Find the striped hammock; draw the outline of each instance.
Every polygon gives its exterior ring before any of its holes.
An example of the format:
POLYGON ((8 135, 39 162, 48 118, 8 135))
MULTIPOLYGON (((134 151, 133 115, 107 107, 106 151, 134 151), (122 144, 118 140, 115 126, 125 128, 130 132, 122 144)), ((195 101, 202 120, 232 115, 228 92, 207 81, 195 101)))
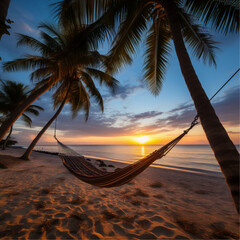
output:
POLYGON ((113 187, 120 186, 130 181, 142 172, 155 161, 158 159, 160 159, 168 153, 198 122, 196 117, 189 128, 176 138, 167 144, 156 150, 147 156, 137 161, 122 168, 118 168, 115 172, 107 172, 99 169, 94 166, 81 155, 77 153, 62 143, 55 137, 57 141, 59 150, 59 157, 61 158, 64 165, 69 171, 81 180, 89 184, 99 187, 113 187))

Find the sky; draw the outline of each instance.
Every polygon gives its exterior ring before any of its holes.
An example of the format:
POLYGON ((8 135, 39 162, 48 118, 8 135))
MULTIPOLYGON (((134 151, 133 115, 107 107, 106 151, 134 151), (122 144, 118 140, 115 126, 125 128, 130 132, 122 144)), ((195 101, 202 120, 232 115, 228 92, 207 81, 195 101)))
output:
MULTIPOLYGON (((122 68, 121 72, 114 76, 120 83, 114 96, 105 87, 99 87, 104 100, 104 113, 99 109, 93 101, 91 106, 89 120, 85 122, 83 113, 80 112, 76 118, 72 119, 70 106, 66 105, 57 120, 58 138, 67 144, 139 144, 139 137, 146 137, 146 144, 164 144, 182 133, 190 124, 196 114, 191 98, 184 81, 174 49, 172 50, 168 68, 161 92, 158 96, 153 96, 143 80, 143 61, 144 47, 141 43, 131 65, 122 68)), ((54 15, 50 6, 54 1, 46 0, 12 0, 9 7, 8 16, 14 22, 11 26, 10 36, 4 35, 0 43, 1 63, 22 57, 26 54, 32 53, 30 49, 16 46, 16 33, 22 33, 39 38, 39 30, 37 26, 42 22, 55 23, 54 15)), ((209 28, 218 44, 219 49, 216 53, 217 67, 207 65, 195 58, 189 50, 193 65, 205 91, 210 98, 239 67, 239 35, 223 35, 215 33, 213 29, 209 28)), ((240 144, 239 137, 239 74, 216 96, 212 102, 218 116, 235 144, 240 144)), ((17 140, 19 145, 28 145, 47 122, 54 114, 54 110, 52 106, 51 90, 43 95, 35 103, 46 109, 37 117, 32 117, 33 121, 31 128, 25 126, 21 119, 16 121, 13 130, 13 137, 17 140)), ((181 140, 180 144, 209 144, 200 124, 193 129, 181 140)), ((11 73, 3 72, 1 67, 0 76, 1 80, 11 80, 33 86, 29 79, 29 72, 17 72, 11 73)), ((39 145, 52 145, 56 143, 53 137, 54 129, 54 123, 40 140, 39 145)), ((110 48, 110 43, 106 43, 98 49, 102 53, 106 53, 110 48)))

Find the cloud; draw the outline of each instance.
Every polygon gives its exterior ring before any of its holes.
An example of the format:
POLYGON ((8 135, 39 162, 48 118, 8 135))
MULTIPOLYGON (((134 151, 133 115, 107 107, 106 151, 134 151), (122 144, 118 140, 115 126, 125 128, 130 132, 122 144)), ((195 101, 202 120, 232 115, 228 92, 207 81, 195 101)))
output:
MULTIPOLYGON (((128 112, 124 113, 118 112, 108 112, 102 114, 97 107, 98 106, 93 105, 88 122, 85 122, 83 113, 80 113, 76 119, 72 119, 70 113, 70 105, 65 106, 62 114, 58 117, 57 127, 62 138, 63 137, 75 138, 96 137, 109 137, 132 136, 142 134, 150 135, 159 134, 164 134, 175 130, 188 128, 196 113, 192 103, 184 103, 165 113, 154 111, 147 111, 142 113, 134 114, 128 112)), ((234 87, 224 92, 223 96, 216 99, 213 105, 218 115, 223 123, 228 126, 239 126, 239 87, 234 87)), ((29 130, 26 133, 25 129, 18 128, 19 133, 15 136, 19 138, 31 134, 32 135, 35 129, 41 129, 53 115, 56 110, 53 112, 50 99, 51 94, 50 92, 41 97, 41 100, 36 103, 45 106, 45 111, 38 117, 34 117, 33 124, 33 129, 29 130)), ((49 131, 53 131, 53 125, 49 131)), ((49 140, 45 138, 47 142, 49 140)))
POLYGON ((105 100, 109 102, 113 100, 120 99, 124 100, 126 99, 130 96, 136 93, 136 92, 145 88, 143 84, 135 85, 126 84, 124 85, 119 85, 115 92, 114 97, 110 94, 106 94, 103 96, 105 100))
POLYGON ((231 88, 224 92, 224 96, 216 100, 213 104, 214 107, 217 113, 220 118, 220 120, 230 125, 239 125, 239 112, 240 94, 240 90, 239 86, 234 86, 236 87, 231 88))
POLYGON ((30 33, 36 35, 37 35, 41 32, 40 31, 32 27, 28 24, 24 22, 22 22, 23 29, 26 30, 23 32, 27 32, 29 34, 30 33))
POLYGON ((153 118, 159 116, 163 114, 163 112, 153 111, 149 111, 145 112, 142 113, 138 114, 137 114, 130 116, 129 117, 131 121, 136 121, 146 119, 153 118))
MULTIPOLYGON (((238 126, 239 124, 239 96, 240 91, 239 86, 235 86, 225 91, 222 97, 217 98, 212 104, 218 116, 223 123, 230 126, 238 126)), ((196 115, 197 114, 193 104, 191 103, 183 103, 185 104, 181 104, 176 108, 168 112, 170 116, 158 120, 158 124, 166 124, 169 126, 174 127, 187 127, 192 121, 196 115)))

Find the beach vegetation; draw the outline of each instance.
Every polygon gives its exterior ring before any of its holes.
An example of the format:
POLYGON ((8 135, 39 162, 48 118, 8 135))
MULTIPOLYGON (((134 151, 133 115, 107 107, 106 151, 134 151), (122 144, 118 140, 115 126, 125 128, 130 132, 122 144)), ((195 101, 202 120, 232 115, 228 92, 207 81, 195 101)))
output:
MULTIPOLYGON (((3 121, 8 118, 8 117, 15 108, 28 98, 29 93, 28 86, 24 85, 21 83, 17 83, 13 81, 1 81, 0 84, 0 111, 1 117, 0 121, 3 121)), ((38 116, 40 112, 44 110, 43 108, 37 105, 31 105, 21 114, 21 118, 26 125, 31 127, 32 121, 31 117, 28 114, 38 116)), ((12 133, 13 127, 13 125, 12 125, 8 134, 2 145, 2 149, 5 150, 7 145, 15 143, 12 141, 8 142, 10 139, 12 133)))

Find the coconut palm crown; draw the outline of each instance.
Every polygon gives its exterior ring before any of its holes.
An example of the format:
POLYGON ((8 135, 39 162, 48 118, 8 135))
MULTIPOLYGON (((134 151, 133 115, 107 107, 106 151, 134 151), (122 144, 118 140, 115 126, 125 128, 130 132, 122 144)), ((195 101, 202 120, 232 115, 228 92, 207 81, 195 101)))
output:
MULTIPOLYGON (((15 109, 17 105, 21 104, 21 102, 25 100, 27 97, 29 93, 29 87, 24 85, 21 83, 17 83, 13 81, 2 81, 1 79, 0 94, 0 112, 4 117, 5 118, 15 109)), ((37 105, 30 105, 21 116, 22 119, 26 125, 31 126, 32 122, 32 120, 28 115, 28 114, 32 114, 36 116, 40 115, 39 114, 39 110, 41 111, 45 110, 43 108, 37 105)))
MULTIPOLYGON (((28 97, 29 93, 28 88, 28 86, 24 86, 22 83, 18 83, 11 81, 1 81, 0 92, 0 113, 2 116, 1 122, 3 122, 8 116, 16 107, 17 106, 28 97)), ((26 125, 31 126, 32 122, 32 120, 29 115, 30 114, 37 116, 39 115, 39 111, 43 111, 44 109, 38 105, 34 105, 32 104, 27 108, 21 116, 21 118, 26 125)), ((3 150, 6 148, 7 142, 11 135, 13 126, 11 126, 11 128, 7 137, 3 144, 3 150)))

